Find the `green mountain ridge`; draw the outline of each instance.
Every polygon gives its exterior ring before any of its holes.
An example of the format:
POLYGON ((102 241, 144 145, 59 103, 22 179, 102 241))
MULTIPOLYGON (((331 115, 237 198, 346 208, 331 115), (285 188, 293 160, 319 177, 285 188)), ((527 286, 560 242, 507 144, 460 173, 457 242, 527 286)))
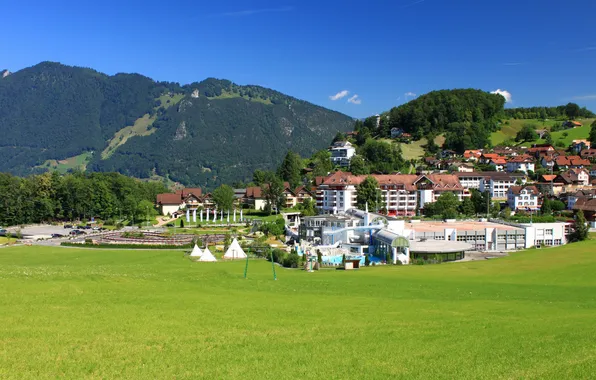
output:
POLYGON ((88 68, 73 67, 51 62, 43 62, 35 66, 12 73, 0 81, 0 170, 22 175, 48 170, 42 166, 47 160, 62 160, 89 152, 96 152, 87 166, 88 171, 115 171, 141 178, 157 175, 187 184, 214 187, 221 183, 249 179, 255 169, 273 169, 290 148, 305 157, 325 147, 338 131, 345 132, 352 129, 354 120, 347 116, 260 86, 241 86, 229 81, 212 78, 182 86, 176 83, 158 82, 138 74, 118 74, 110 76, 88 68))

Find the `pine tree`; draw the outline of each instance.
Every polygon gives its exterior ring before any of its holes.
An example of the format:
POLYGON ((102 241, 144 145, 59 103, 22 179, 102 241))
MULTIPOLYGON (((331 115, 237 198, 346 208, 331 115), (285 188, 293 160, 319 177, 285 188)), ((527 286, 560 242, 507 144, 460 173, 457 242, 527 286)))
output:
POLYGON ((592 146, 596 146, 596 121, 594 121, 591 125, 591 129, 589 135, 589 141, 590 141, 592 146))
POLYGON ((579 210, 576 215, 574 226, 574 231, 571 236, 571 241, 576 242, 586 240, 588 237, 589 231, 583 211, 579 210))

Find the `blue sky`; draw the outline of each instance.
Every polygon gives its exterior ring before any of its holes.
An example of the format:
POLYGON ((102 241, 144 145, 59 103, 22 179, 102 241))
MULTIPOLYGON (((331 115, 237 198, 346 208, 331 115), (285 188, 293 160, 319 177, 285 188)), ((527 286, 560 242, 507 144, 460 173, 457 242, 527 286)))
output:
POLYGON ((226 78, 240 84, 262 85, 356 117, 365 117, 388 109, 434 89, 474 87, 488 91, 505 90, 512 96, 510 106, 556 105, 573 101, 596 112, 596 0, 506 0, 496 1, 472 0, 310 1, 221 0, 169 1, 63 1, 57 2, 4 0, 0 15, 0 67, 15 71, 46 60, 93 68, 106 73, 137 72, 155 79, 188 83, 210 77, 226 78))

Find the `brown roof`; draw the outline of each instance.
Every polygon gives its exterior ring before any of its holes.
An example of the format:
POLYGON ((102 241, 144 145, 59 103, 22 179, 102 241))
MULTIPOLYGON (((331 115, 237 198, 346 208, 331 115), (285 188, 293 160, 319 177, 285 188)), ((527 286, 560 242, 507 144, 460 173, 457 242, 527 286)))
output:
POLYGON ((180 195, 181 194, 173 193, 164 193, 162 194, 158 194, 157 197, 157 204, 164 205, 178 205, 182 203, 182 199, 180 195))
POLYGON ((496 165, 502 165, 507 163, 507 162, 506 158, 502 157, 498 157, 490 160, 490 162, 495 164, 496 165))
POLYGON ((558 156, 555 160, 556 164, 559 166, 586 166, 590 165, 590 161, 586 159, 582 159, 581 157, 577 156, 558 156))
POLYGON ((549 182, 554 181, 557 176, 558 175, 542 175, 541 177, 544 182, 549 182))
POLYGON ((549 151, 553 151, 554 149, 552 146, 548 145, 544 146, 540 145, 541 146, 536 146, 528 149, 528 152, 531 153, 544 152, 549 151))
POLYGON ((319 176, 315 177, 315 185, 318 186, 323 183, 326 178, 327 177, 322 176, 319 176))
POLYGON ((519 163, 523 163, 534 162, 534 158, 526 154, 522 154, 524 155, 517 156, 510 159, 509 162, 519 163))
POLYGON ((465 150, 463 157, 465 158, 480 157, 482 154, 483 153, 479 150, 465 150))
POLYGON ((573 207, 573 210, 591 211, 594 212, 596 211, 596 198, 588 199, 590 198, 584 197, 579 197, 573 207))
POLYGON ((587 174, 589 173, 584 169, 578 169, 574 168, 562 173, 560 173, 558 177, 562 179, 565 183, 573 183, 578 181, 579 179, 579 174, 583 172, 587 174))
MULTIPOLYGON (((416 183, 422 179, 426 178, 432 182, 432 186, 435 191, 459 190, 463 190, 457 175, 451 174, 435 174, 423 175, 395 174, 385 175, 373 174, 372 177, 376 179, 380 186, 399 186, 410 191, 416 190, 416 183)), ((339 171, 326 178, 323 184, 328 186, 347 185, 351 185, 356 186, 363 182, 369 175, 364 175, 356 176, 348 172, 343 172, 339 171)))
POLYGON ((246 197, 249 198, 262 198, 262 191, 261 187, 256 186, 254 187, 247 187, 246 190, 246 197))
POLYGON ((183 198, 190 194, 192 194, 196 196, 196 197, 200 197, 202 195, 202 191, 201 188, 185 188, 181 190, 180 189, 181 195, 183 198))
POLYGON ((580 156, 583 158, 587 158, 596 157, 596 148, 592 148, 588 149, 585 149, 581 151, 580 156))

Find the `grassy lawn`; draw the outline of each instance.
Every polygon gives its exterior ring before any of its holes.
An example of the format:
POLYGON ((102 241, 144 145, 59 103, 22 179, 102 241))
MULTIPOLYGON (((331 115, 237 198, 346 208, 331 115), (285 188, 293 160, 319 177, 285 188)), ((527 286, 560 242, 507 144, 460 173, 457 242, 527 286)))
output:
POLYGON ((247 281, 243 278, 244 262, 193 263, 176 251, 85 250, 44 247, 13 247, 0 249, 0 373, 0 378, 125 378, 360 379, 393 378, 449 379, 478 378, 591 378, 596 371, 596 326, 593 319, 596 314, 596 240, 564 247, 523 252, 504 259, 430 266, 372 267, 350 272, 328 270, 313 273, 277 268, 278 281, 273 281, 270 262, 250 261, 247 281))
MULTIPOLYGON (((416 159, 421 159, 424 155, 424 147, 427 143, 427 138, 423 138, 417 141, 413 141, 409 144, 402 143, 401 146, 403 158, 407 160, 416 159)), ((444 135, 440 135, 435 138, 435 143, 439 146, 443 146, 445 139, 444 135)), ((389 139, 381 139, 391 143, 395 140, 389 139)))
POLYGON ((109 142, 107 147, 102 151, 101 156, 103 160, 109 158, 118 147, 125 144, 129 138, 136 136, 149 136, 157 130, 151 127, 157 116, 150 116, 148 113, 143 116, 135 121, 134 125, 125 127, 115 133, 114 137, 109 142))

